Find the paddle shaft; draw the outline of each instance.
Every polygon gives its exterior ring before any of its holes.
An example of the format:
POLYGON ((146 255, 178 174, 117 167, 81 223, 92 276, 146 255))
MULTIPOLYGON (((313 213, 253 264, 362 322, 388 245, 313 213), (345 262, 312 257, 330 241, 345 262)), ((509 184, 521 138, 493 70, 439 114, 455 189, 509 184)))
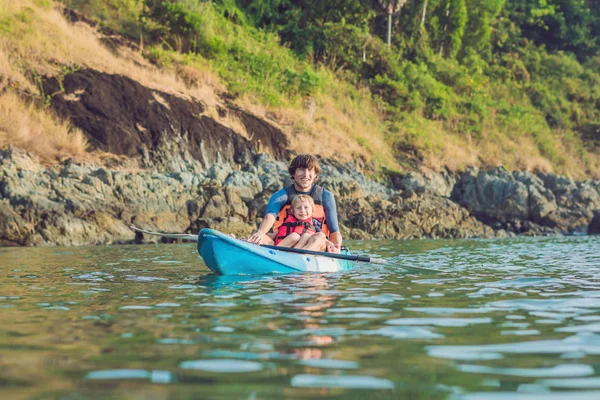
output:
POLYGON ((353 261, 369 262, 372 260, 368 257, 357 255, 347 255, 334 253, 314 251, 309 250, 286 247, 279 246, 267 245, 262 244, 261 247, 263 247, 277 250, 296 253, 310 255, 320 256, 324 256, 332 258, 353 261))

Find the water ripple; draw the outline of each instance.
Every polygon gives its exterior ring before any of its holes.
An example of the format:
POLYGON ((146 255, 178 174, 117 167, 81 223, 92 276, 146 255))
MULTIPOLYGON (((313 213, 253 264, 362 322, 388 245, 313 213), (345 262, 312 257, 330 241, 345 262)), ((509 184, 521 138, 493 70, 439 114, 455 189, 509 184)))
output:
POLYGON ((207 359, 205 360, 201 360, 185 361, 179 364, 179 367, 183 369, 200 370, 209 372, 224 373, 243 373, 259 371, 264 368, 263 364, 255 362, 230 359, 207 359))
POLYGON ((378 378, 367 376, 338 376, 312 375, 304 374, 294 376, 291 381, 291 385, 294 387, 317 388, 334 388, 357 389, 394 389, 394 383, 386 379, 378 378))

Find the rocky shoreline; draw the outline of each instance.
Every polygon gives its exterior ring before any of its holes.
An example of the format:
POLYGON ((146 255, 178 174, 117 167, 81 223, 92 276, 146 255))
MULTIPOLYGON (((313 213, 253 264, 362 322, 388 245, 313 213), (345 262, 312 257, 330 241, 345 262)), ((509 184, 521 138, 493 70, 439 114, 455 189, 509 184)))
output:
MULTIPOLYGON (((287 163, 292 155, 286 135, 273 124, 224 101, 218 109, 219 116, 234 116, 251 135, 247 138, 206 113, 206 106, 197 101, 147 88, 126 77, 89 70, 74 71, 60 81, 48 76, 42 82, 45 92, 54 93, 49 104, 57 113, 85 133, 94 149, 115 155, 112 161, 99 164, 63 160, 59 165, 43 166, 33 155, 15 148, 0 149, 0 246, 95 245, 100 244, 153 242, 162 239, 137 235, 128 227, 133 224, 141 228, 166 232, 195 233, 204 226, 240 236, 248 235, 260 223, 270 195, 289 182, 287 163)), ((382 184, 368 179, 355 165, 323 159, 319 183, 335 194, 344 239, 491 238, 518 234, 546 235, 600 232, 600 181, 574 181, 566 177, 543 173, 511 172, 499 167, 488 171, 471 169, 461 173, 433 172, 415 164, 414 170, 403 175, 390 174, 382 184)))
MULTIPOLYGON (((14 148, 0 151, 0 240, 0 246, 61 246, 154 242, 162 239, 156 237, 143 237, 128 228, 132 224, 148 230, 195 233, 205 226, 241 236, 248 235, 260 221, 270 195, 289 180, 285 162, 276 160, 264 153, 256 155, 252 164, 242 165, 220 160, 202 172, 159 172, 144 170, 131 172, 90 164, 65 163, 52 167, 41 166, 32 155, 14 148)), ((335 193, 344 237, 350 239, 386 238, 391 239, 502 237, 518 234, 537 235, 585 233, 600 205, 600 181, 575 182, 560 176, 519 172, 510 173, 501 167, 488 171, 470 170, 456 176, 444 176, 431 172, 412 172, 386 186, 369 180, 350 165, 323 159, 323 170, 318 182, 335 193)))

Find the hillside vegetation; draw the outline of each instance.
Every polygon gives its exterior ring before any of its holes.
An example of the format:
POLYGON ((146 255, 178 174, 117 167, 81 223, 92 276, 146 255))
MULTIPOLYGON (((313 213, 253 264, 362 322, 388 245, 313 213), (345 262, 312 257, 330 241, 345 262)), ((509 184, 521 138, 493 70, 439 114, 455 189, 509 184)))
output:
MULTIPOLYGON (((504 165, 511 169, 552 171, 577 177, 600 177, 600 3, 590 0, 408 0, 390 1, 334 0, 329 1, 235 0, 64 0, 65 5, 100 23, 95 29, 84 23, 68 24, 57 4, 44 0, 0 0, 0 147, 10 143, 35 151, 50 161, 59 154, 88 155, 82 134, 53 117, 44 99, 53 94, 41 93, 36 83, 42 74, 64 75, 74 68, 91 67, 105 72, 124 74, 153 88, 202 99, 212 117, 219 118, 216 108, 224 91, 233 95, 238 105, 282 127, 296 151, 318 153, 344 160, 358 160, 382 170, 404 170, 412 157, 433 168, 461 169, 470 165, 489 166, 504 165), (115 33, 139 45, 139 50, 112 52, 120 40, 99 42, 101 37, 118 38, 115 33)), ((221 121, 247 136, 238 122, 221 121)))

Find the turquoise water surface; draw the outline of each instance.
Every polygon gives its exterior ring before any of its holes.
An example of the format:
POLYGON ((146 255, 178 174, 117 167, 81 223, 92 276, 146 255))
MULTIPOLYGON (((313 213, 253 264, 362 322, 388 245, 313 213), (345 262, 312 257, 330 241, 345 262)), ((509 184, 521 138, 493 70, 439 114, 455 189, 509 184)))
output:
POLYGON ((600 399, 600 236, 454 241, 350 241, 351 249, 390 260, 387 265, 363 264, 346 273, 225 278, 212 275, 199 258, 193 244, 58 248, 0 248, 0 397, 8 399, 290 399, 320 398, 345 399, 600 399))

